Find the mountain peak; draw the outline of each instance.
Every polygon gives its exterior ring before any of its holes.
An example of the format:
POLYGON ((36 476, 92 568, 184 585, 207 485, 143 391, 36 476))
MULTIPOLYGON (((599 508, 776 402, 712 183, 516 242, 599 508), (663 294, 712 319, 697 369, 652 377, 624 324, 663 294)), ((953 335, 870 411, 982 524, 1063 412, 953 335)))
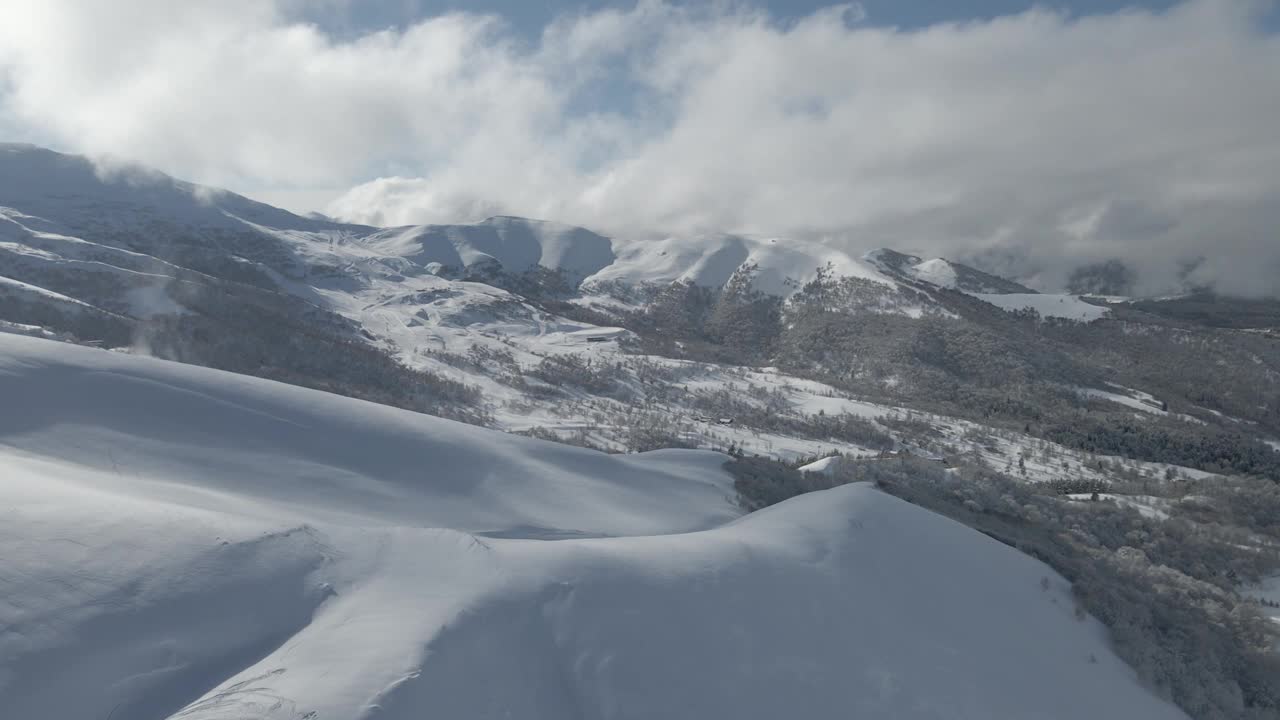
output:
POLYGON ((904 253, 888 248, 879 248, 867 252, 863 255, 862 259, 884 270, 895 271, 905 266, 922 262, 920 257, 904 253))

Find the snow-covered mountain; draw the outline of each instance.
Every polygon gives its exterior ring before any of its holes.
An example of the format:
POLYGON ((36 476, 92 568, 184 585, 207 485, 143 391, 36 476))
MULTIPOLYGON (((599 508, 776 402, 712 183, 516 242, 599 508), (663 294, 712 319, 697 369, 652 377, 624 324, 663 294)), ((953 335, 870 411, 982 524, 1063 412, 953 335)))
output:
POLYGON ((386 279, 406 296, 437 284, 429 278, 457 279, 485 271, 521 274, 539 267, 563 273, 568 281, 585 289, 667 283, 682 280, 718 288, 745 267, 754 267, 753 285, 768 294, 789 295, 828 265, 837 275, 868 280, 892 295, 904 284, 974 293, 1030 293, 1026 288, 966 266, 940 259, 925 260, 884 249, 858 257, 828 246, 791 239, 714 235, 655 238, 607 238, 583 228, 521 218, 496 217, 476 224, 374 228, 301 217, 228 192, 185 183, 156 172, 123 164, 111 166, 26 145, 0 145, 0 270, 3 277, 79 299, 102 310, 132 317, 145 316, 164 304, 161 290, 172 280, 206 281, 204 276, 276 290, 280 288, 312 302, 325 297, 344 315, 355 318, 352 307, 387 302, 386 279))
POLYGON ((135 720, 476 717, 575 718, 839 717, 896 718, 1179 718, 1183 714, 1139 686, 1093 619, 1078 619, 1068 585, 1046 566, 973 530, 859 484, 808 495, 741 518, 717 453, 676 450, 619 457, 500 433, 305 389, 212 370, 11 335, 0 335, 0 397, 23 412, 0 412, 0 711, 12 718, 114 717, 135 720))
MULTIPOLYGON (((912 333, 936 334, 937 327, 898 322, 963 317, 1003 336, 1012 329, 1001 310, 1082 321, 1111 317, 1117 305, 1066 295, 1042 294, 958 263, 880 250, 856 257, 833 247, 781 238, 714 235, 656 238, 608 238, 583 228, 505 216, 467 225, 374 228, 298 216, 225 191, 204 188, 121 163, 113 166, 23 145, 1 145, 0 150, 0 319, 11 331, 87 341, 341 392, 514 431, 548 432, 616 450, 636 446, 628 437, 641 419, 694 446, 735 447, 787 458, 845 449, 875 452, 845 436, 814 429, 816 412, 873 419, 897 412, 907 374, 932 345, 912 333), (688 339, 677 337, 661 352, 642 353, 632 346, 670 337, 672 327, 639 328, 674 282, 717 291, 744 273, 755 290, 790 298, 820 276, 845 282, 836 295, 851 318, 883 317, 903 349, 893 349, 888 337, 835 355, 848 369, 832 370, 831 333, 821 330, 791 363, 806 369, 736 368, 687 351, 688 339), (791 430, 707 423, 705 417, 748 412, 793 424, 791 430)), ((1067 378, 1037 350, 1016 361, 1056 373, 1044 380, 1101 391, 1112 378, 1072 371, 1067 378)), ((962 420, 939 417, 943 443, 998 459, 962 420)), ((1019 331, 994 358, 1028 348, 1029 336, 1019 331)), ((1175 416, 1214 422, 1215 417, 1190 406, 1175 416)), ((695 313, 696 297, 674 299, 675 307, 695 313)), ((944 362, 949 383, 972 381, 944 362)))
POLYGON ((1274 571, 1264 478, 1280 479, 1280 403, 1265 392, 1280 374, 1274 306, 1193 296, 1170 302, 1044 294, 962 264, 883 249, 861 255, 789 238, 724 235, 616 238, 553 222, 500 216, 472 224, 377 228, 303 216, 122 164, 106 164, 26 146, 0 146, 0 401, 0 464, 0 614, 0 717, 230 718, 499 717, 771 716, 968 717, 1179 717, 1135 683, 1135 675, 1200 718, 1277 698, 1241 588, 1274 571), (861 480, 983 530, 981 535, 860 484, 787 500, 798 493, 861 480), (1121 517, 1074 507, 1095 494, 1108 505, 1160 511, 1121 517), (1034 553, 1077 581, 1074 598, 1058 576, 986 535, 1034 553), (1188 623, 1217 634, 1204 652, 1188 643, 1188 623), (1085 608, 1108 620, 1114 645, 1083 615, 1085 608), (1144 520, 1200 529, 1167 533, 1144 520))
MULTIPOLYGON (((1091 319, 1108 311, 1074 298, 1035 295, 1020 286, 943 259, 928 260, 884 250, 858 257, 827 246, 788 239, 724 235, 654 238, 608 238, 579 227, 504 216, 473 224, 376 228, 297 216, 225 191, 203 188, 132 166, 110 166, 29 146, 0 145, 0 318, 32 332, 90 340, 187 361, 324 388, 361 387, 360 396, 521 431, 546 426, 566 431, 602 426, 580 412, 560 418, 564 398, 522 371, 569 357, 574 362, 617 362, 619 343, 635 338, 625 318, 647 308, 656 293, 678 281, 715 291, 746 272, 753 288, 768 294, 789 297, 824 272, 854 284, 846 296, 858 312, 915 318, 955 316, 957 298, 981 298, 1012 311, 1033 304, 1041 315, 1091 319), (408 397, 397 389, 409 381, 389 369, 373 379, 365 376, 366 350, 384 354, 413 371, 480 389, 485 401, 442 401, 408 397)), ((752 448, 786 447, 786 453, 807 454, 831 447, 820 441, 794 441, 691 426, 681 429, 697 445, 713 436, 752 448)), ((719 367, 695 367, 654 358, 668 372, 711 388, 732 382, 719 367)), ((634 405, 615 392, 596 401, 610 414, 634 405)), ((619 431, 609 431, 596 442, 617 443, 619 431)), ((627 392, 644 387, 638 374, 627 392)))

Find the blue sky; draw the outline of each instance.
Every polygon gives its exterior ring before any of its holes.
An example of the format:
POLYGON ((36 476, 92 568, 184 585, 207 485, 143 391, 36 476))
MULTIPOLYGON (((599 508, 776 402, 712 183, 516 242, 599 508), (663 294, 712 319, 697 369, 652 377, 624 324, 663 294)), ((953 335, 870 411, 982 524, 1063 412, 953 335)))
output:
MULTIPOLYGON (((352 4, 341 12, 341 21, 331 16, 323 22, 343 24, 348 32, 403 25, 419 18, 456 10, 498 14, 523 32, 537 33, 555 16, 610 7, 628 7, 635 3, 616 0, 585 2, 578 0, 549 0, 542 2, 518 0, 364 0, 352 4)), ((1025 0, 863 0, 860 4, 867 12, 867 23, 914 28, 941 22, 984 19, 1021 12, 1035 5, 1064 10, 1075 15, 1106 13, 1132 7, 1160 10, 1177 4, 1169 0, 1135 0, 1128 2, 1113 0, 1064 0, 1036 3, 1025 0)), ((766 7, 772 16, 782 20, 802 17, 836 3, 819 0, 766 0, 749 4, 766 7)))

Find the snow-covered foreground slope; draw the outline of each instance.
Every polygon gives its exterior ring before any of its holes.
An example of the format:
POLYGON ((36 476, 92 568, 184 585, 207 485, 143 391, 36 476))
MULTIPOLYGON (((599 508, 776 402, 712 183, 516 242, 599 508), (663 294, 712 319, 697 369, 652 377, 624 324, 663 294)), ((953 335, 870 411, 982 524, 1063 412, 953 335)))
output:
POLYGON ((510 532, 523 527, 592 534, 650 534, 706 528, 735 516, 728 483, 718 468, 724 458, 716 453, 670 451, 638 456, 616 456, 493 432, 458 423, 253 378, 185 365, 6 335, 0 342, 0 394, 9 410, 0 416, 0 432, 6 445, 33 461, 56 460, 67 475, 109 473, 112 488, 128 495, 277 520, 280 516, 362 526, 404 525, 446 527, 475 532, 510 532))
POLYGON ((0 335, 0 715, 9 718, 525 718, 781 717, 948 718, 1174 718, 1182 715, 1135 684, 1133 673, 1110 654, 1099 624, 1075 619, 1067 586, 1042 564, 950 521, 858 485, 805 496, 738 520, 719 455, 692 451, 612 456, 526 439, 266 381, 12 335, 0 335))

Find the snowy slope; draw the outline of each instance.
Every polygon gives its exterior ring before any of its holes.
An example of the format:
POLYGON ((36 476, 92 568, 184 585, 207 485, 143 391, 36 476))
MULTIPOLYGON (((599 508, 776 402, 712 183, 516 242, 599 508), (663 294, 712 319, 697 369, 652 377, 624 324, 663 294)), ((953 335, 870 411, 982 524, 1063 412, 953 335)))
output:
POLYGON ((1074 295, 1052 294, 1031 294, 1012 293, 1008 294, 975 294, 982 300, 1008 311, 1033 309, 1042 317, 1054 317, 1083 322, 1090 322, 1107 316, 1111 311, 1107 308, 1089 303, 1074 295))
POLYGON ((738 520, 718 455, 690 450, 614 457, 508 435, 311 391, 205 369, 0 334, 0 395, 12 411, 0 417, 0 717, 153 719, 502 717, 549 718, 863 717, 868 718, 1179 718, 1181 714, 1136 685, 1132 672, 1111 655, 1099 624, 1075 620, 1068 587, 1045 566, 971 530, 860 485, 804 496, 738 520))
POLYGON ((253 378, 178 364, 6 335, 0 360, 0 397, 25 411, 0 417, 7 443, 26 452, 101 471, 120 472, 128 486, 148 495, 150 483, 162 482, 166 497, 203 506, 216 503, 210 492, 238 510, 240 501, 251 501, 255 512, 274 518, 283 512, 331 522, 444 526, 478 532, 533 528, 593 534, 632 534, 681 531, 708 526, 733 516, 715 454, 671 452, 654 456, 613 456, 513 436, 493 445, 494 433, 466 425, 253 378), (663 469, 674 462, 678 475, 663 469))

